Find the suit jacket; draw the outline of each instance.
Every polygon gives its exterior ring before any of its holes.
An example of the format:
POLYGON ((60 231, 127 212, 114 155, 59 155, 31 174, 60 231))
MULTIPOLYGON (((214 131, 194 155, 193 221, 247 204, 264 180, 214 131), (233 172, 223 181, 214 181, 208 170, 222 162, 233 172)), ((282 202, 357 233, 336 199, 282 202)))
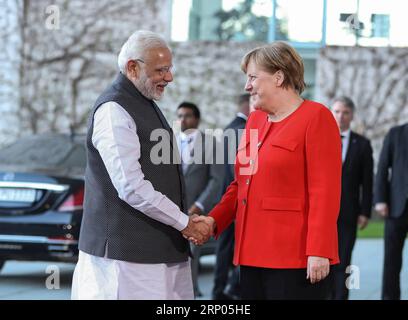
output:
POLYGON ((389 205, 390 213, 390 217, 398 218, 403 214, 407 200, 408 194, 408 124, 403 125, 392 128, 385 137, 383 147, 380 155, 375 184, 375 203, 384 202, 389 205), (391 168, 391 174, 389 171, 391 168))
POLYGON ((372 204, 373 176, 373 159, 370 141, 364 137, 352 131, 350 133, 350 141, 345 160, 342 167, 342 185, 341 202, 339 218, 339 222, 355 226, 358 220, 358 217, 361 213, 369 218, 371 215, 372 204))
POLYGON ((235 157, 239 142, 241 129, 245 129, 246 120, 241 117, 237 116, 225 129, 224 144, 224 161, 225 169, 224 167, 225 172, 223 188, 222 193, 225 193, 226 189, 229 185, 234 179, 234 164, 230 159, 233 153, 235 159, 235 157))
POLYGON ((235 239, 234 264, 270 268, 306 268, 308 256, 329 257, 331 264, 338 263, 337 222, 340 204, 341 182, 341 143, 338 127, 330 111, 324 106, 318 103, 306 100, 299 108, 280 123, 279 130, 268 135, 273 124, 267 120, 267 114, 261 111, 252 112, 249 117, 243 137, 237 153, 237 162, 235 168, 235 179, 228 188, 220 203, 209 213, 216 221, 216 237, 235 219, 235 239), (254 142, 249 140, 251 129, 258 130, 258 139, 254 142), (246 161, 245 157, 254 146, 258 152, 246 161))
POLYGON ((207 213, 213 208, 215 204, 219 201, 223 182, 224 171, 224 167, 222 163, 218 164, 216 162, 216 154, 218 145, 216 140, 214 137, 206 135, 200 131, 195 141, 194 150, 202 150, 202 152, 199 163, 194 162, 187 167, 184 175, 186 191, 186 202, 187 210, 197 201, 201 203, 204 207, 204 212, 207 213))

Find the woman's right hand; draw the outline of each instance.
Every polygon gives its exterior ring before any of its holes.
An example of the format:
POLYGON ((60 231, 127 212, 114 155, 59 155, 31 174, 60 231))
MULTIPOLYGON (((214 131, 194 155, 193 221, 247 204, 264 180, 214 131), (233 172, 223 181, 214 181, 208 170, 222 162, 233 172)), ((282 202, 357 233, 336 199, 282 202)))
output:
POLYGON ((310 256, 308 257, 307 266, 307 279, 310 279, 311 283, 313 284, 318 282, 326 278, 328 275, 330 271, 330 263, 328 258, 321 257, 315 256, 310 256))
MULTIPOLYGON (((210 233, 207 238, 203 241, 199 241, 201 242, 198 244, 202 244, 208 241, 210 237, 214 235, 214 232, 216 224, 214 218, 213 218, 209 216, 200 215, 200 216, 197 215, 193 217, 192 220, 194 223, 203 222, 208 225, 208 226, 210 229, 210 233)), ((191 238, 189 240, 196 244, 197 243, 197 239, 191 238)))

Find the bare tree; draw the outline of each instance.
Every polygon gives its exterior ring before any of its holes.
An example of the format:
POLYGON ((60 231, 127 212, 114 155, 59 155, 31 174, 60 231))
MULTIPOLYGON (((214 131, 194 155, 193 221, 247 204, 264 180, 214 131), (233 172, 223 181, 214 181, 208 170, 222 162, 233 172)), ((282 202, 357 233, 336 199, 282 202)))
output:
POLYGON ((18 75, 20 59, 19 58, 18 49, 21 43, 20 35, 21 35, 20 29, 24 26, 19 26, 18 19, 19 6, 17 2, 6 0, 0 0, 0 87, 0 105, 2 113, 1 119, 3 124, 0 128, 0 144, 7 140, 7 135, 15 135, 18 131, 16 124, 15 112, 19 97, 18 90, 18 75), (6 127, 5 123, 12 124, 6 127))
POLYGON ((0 38, 7 49, 0 56, 0 62, 9 66, 0 73, 2 85, 0 108, 4 109, 8 100, 9 119, 13 118, 17 132, 9 133, 10 120, 4 121, 0 127, 3 136, 37 133, 45 131, 66 132, 71 128, 77 131, 84 130, 89 111, 95 98, 112 79, 117 71, 116 57, 121 45, 132 32, 142 28, 163 33, 166 26, 165 22, 159 20, 161 7, 166 4, 167 0, 148 1, 144 0, 123 0, 119 1, 103 0, 0 0, 2 11, 2 24, 8 28, 1 28, 0 38))

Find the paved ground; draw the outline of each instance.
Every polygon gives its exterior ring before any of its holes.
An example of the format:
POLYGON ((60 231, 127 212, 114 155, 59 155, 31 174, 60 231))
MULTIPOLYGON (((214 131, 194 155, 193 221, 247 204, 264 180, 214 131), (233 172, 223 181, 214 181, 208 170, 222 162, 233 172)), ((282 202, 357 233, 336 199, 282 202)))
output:
MULTIPOLYGON (((360 275, 359 289, 354 289, 350 291, 350 300, 379 300, 381 296, 381 285, 383 262, 383 240, 379 239, 359 239, 356 243, 353 253, 352 264, 358 267, 360 275)), ((213 282, 212 267, 215 261, 214 256, 202 257, 202 262, 205 272, 201 277, 200 282, 200 288, 204 295, 203 299, 210 299, 213 282)), ((404 249, 404 255, 403 266, 401 276, 401 299, 408 300, 408 242, 404 249)), ((354 280, 353 284, 357 284, 354 280)))
MULTIPOLYGON (((0 274, 0 300, 58 300, 70 299, 70 290, 72 275, 74 268, 74 264, 41 262, 32 262, 8 261, 4 267, 0 274), (60 277, 59 289, 47 289, 46 283, 48 278, 51 274, 47 272, 47 268, 54 268, 51 266, 57 266, 60 273, 60 277)), ((55 285, 59 284, 53 281, 49 281, 55 285)))
MULTIPOLYGON (((0 274, 0 300, 15 299, 40 300, 47 299, 51 300, 70 299, 70 286, 74 264, 38 262, 24 262, 8 261, 0 274), (56 278, 46 278, 54 275, 54 266, 58 266, 60 277, 59 289, 47 289, 47 283, 58 287, 58 283, 53 280, 56 278), (50 268, 47 274, 47 267, 50 268)), ((359 267, 360 276, 359 289, 351 290, 350 298, 358 300, 375 300, 380 298, 381 279, 382 269, 383 245, 382 240, 358 240, 355 249, 353 256, 353 264, 359 267)), ((202 299, 210 299, 213 282, 213 268, 215 260, 215 256, 206 256, 201 258, 202 270, 199 280, 200 288, 204 295, 202 299)), ((404 260, 403 271, 401 277, 402 299, 408 300, 408 247, 404 247, 404 260)))

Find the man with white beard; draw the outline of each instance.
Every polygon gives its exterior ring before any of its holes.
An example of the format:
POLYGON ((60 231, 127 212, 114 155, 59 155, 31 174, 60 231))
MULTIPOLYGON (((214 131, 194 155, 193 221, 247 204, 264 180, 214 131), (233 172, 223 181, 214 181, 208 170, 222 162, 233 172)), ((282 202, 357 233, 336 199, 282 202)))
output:
POLYGON ((172 81, 172 54, 165 40, 157 34, 147 31, 136 31, 124 44, 118 57, 120 73, 116 79, 98 98, 90 114, 86 144, 87 148, 87 166, 85 176, 85 191, 84 210, 79 242, 79 259, 73 276, 72 299, 194 299, 189 258, 189 246, 186 238, 195 237, 204 241, 210 236, 210 229, 203 223, 195 223, 185 214, 184 199, 184 184, 179 162, 157 163, 151 159, 151 152, 156 143, 149 138, 154 129, 165 130, 171 156, 179 152, 173 152, 173 134, 165 118, 153 100, 160 100, 167 84, 172 81))

